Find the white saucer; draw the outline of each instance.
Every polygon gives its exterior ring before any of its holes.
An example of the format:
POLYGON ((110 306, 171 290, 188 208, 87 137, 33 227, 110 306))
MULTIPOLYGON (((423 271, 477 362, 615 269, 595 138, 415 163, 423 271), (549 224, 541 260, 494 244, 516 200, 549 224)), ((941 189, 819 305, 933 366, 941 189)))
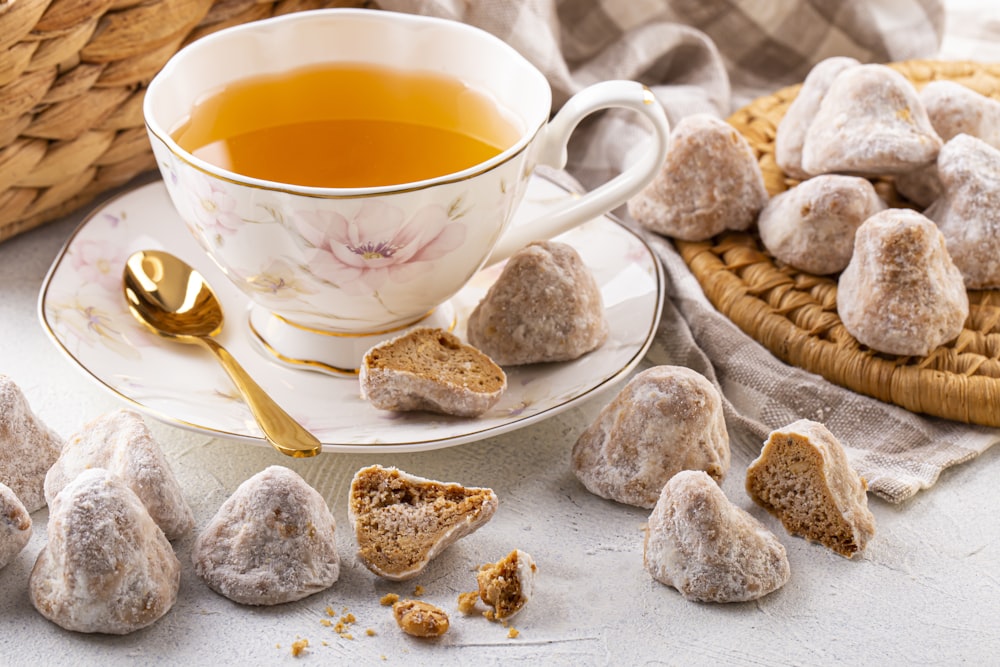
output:
MULTIPOLYGON (((40 291, 39 308, 41 323, 58 348, 95 381, 136 408, 162 421, 215 436, 234 438, 268 446, 245 404, 213 357, 199 347, 176 344, 154 337, 133 319, 126 308, 120 281, 125 260, 136 249, 164 249, 177 255, 202 272, 222 301, 227 319, 219 340, 271 396, 324 443, 324 451, 356 452, 367 451, 395 452, 428 450, 461 444, 519 428, 550 416, 622 380, 641 361, 656 331, 664 295, 664 275, 652 250, 638 236, 608 217, 597 218, 557 239, 573 246, 592 270, 602 291, 611 331, 608 341, 600 348, 572 362, 508 368, 508 390, 496 406, 480 418, 464 419, 421 413, 399 414, 377 410, 361 399, 356 378, 343 378, 292 368, 261 351, 250 331, 247 299, 223 275, 197 245, 175 213, 161 180, 124 193, 98 207, 76 230, 54 262, 40 291)), ((499 264, 479 273, 450 303, 455 319, 454 332, 464 339, 466 318, 499 274, 499 264)), ((534 177, 516 219, 531 220, 553 200, 573 195, 551 181, 534 177)))

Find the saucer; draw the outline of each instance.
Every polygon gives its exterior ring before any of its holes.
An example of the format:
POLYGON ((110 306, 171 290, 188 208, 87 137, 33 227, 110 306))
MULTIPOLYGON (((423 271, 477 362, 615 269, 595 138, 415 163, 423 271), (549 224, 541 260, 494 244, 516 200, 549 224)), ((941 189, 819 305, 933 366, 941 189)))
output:
MULTIPOLYGON (((121 276, 126 258, 137 249, 162 249, 174 253, 204 274, 225 307, 226 322, 218 339, 276 401, 322 441, 324 452, 411 452, 458 445, 520 428, 548 417, 623 380, 641 360, 655 336, 664 297, 664 273, 654 253, 641 238, 609 217, 596 218, 556 239, 574 247, 595 275, 606 307, 611 334, 603 346, 574 361, 507 368, 508 390, 493 409, 475 419, 420 413, 394 413, 376 409, 361 398, 357 380, 297 369, 261 350, 251 331, 249 301, 200 249, 175 212, 161 180, 128 191, 98 206, 73 233, 47 274, 39 296, 39 315, 43 328, 59 350, 101 386, 145 414, 170 424, 215 436, 268 446, 253 418, 220 365, 201 347, 170 343, 146 331, 128 312, 122 292, 121 276)), ((446 306, 454 319, 454 333, 464 339, 466 318, 498 276, 503 265, 495 265, 478 273, 446 306)), ((532 220, 556 200, 574 196, 554 182, 533 176, 515 222, 532 220)))

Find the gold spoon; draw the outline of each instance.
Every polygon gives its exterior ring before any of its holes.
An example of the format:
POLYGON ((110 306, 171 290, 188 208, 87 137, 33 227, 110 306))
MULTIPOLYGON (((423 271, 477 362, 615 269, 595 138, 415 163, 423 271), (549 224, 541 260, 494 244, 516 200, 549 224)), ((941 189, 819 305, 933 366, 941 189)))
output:
POLYGON ((268 441, 281 453, 294 457, 309 457, 321 452, 321 443, 272 400, 229 353, 213 338, 223 327, 223 313, 221 304, 203 277, 180 259, 166 252, 144 250, 133 253, 127 260, 123 275, 124 293, 132 315, 156 335, 181 342, 202 344, 214 354, 237 387, 268 441))

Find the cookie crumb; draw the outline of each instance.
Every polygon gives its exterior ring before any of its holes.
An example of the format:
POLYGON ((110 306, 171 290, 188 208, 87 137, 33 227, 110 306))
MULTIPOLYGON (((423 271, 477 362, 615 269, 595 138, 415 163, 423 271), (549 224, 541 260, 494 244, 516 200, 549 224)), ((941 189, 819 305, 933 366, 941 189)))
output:
POLYGON ((291 648, 291 652, 292 656, 297 657, 301 655, 306 650, 309 645, 308 639, 301 639, 292 643, 291 648))
POLYGON ((514 627, 510 627, 508 630, 507 637, 512 639, 517 638, 520 634, 520 632, 516 629, 514 627))
POLYGON ((413 591, 413 596, 418 597, 422 596, 425 592, 425 588, 421 585, 417 584, 419 585, 416 585, 413 591))
POLYGON ((343 639, 353 640, 354 638, 350 631, 351 626, 356 622, 356 617, 351 613, 347 613, 342 616, 334 626, 334 631, 343 639))
POLYGON ((425 602, 414 600, 401 600, 393 605, 393 615, 398 625, 405 633, 417 637, 436 637, 444 634, 449 629, 449 620, 447 614, 440 608, 425 602))
POLYGON ((380 599, 380 604, 383 606, 391 606, 395 604, 399 599, 399 595, 394 593, 388 593, 380 599))
POLYGON ((378 633, 372 628, 367 628, 364 633, 368 636, 374 636, 378 633))
POLYGON ((468 615, 474 613, 479 596, 478 591, 469 591, 471 592, 460 593, 457 602, 459 611, 464 614, 468 615))

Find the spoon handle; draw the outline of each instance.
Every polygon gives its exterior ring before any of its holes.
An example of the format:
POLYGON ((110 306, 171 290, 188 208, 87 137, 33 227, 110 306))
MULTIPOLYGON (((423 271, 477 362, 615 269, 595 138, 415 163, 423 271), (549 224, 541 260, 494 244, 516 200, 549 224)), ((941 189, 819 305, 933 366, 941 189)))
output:
POLYGON ((305 429, 286 412, 257 384, 237 361, 225 348, 212 338, 204 337, 199 339, 215 355, 238 389, 261 428, 267 440, 281 453, 297 458, 314 456, 321 451, 321 442, 305 429))

